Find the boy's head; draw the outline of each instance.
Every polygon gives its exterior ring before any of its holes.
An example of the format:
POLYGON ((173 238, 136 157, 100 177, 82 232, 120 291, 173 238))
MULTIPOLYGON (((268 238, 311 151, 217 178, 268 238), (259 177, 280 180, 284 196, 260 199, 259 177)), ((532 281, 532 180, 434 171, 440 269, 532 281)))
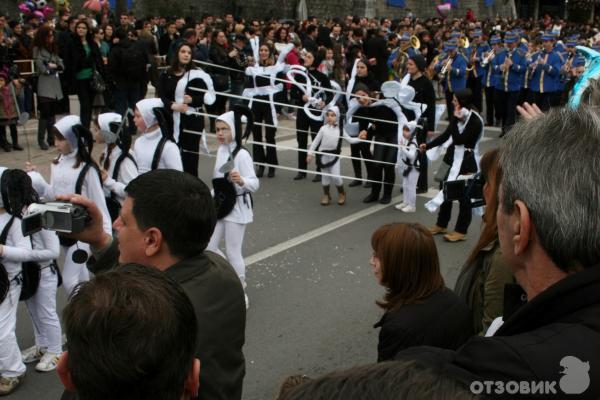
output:
POLYGON ((337 106, 332 106, 327 110, 326 115, 326 123, 330 125, 338 125, 339 109, 337 106))
POLYGON ((403 127, 403 136, 406 140, 410 140, 416 126, 416 122, 414 121, 409 121, 411 122, 407 122, 403 127))

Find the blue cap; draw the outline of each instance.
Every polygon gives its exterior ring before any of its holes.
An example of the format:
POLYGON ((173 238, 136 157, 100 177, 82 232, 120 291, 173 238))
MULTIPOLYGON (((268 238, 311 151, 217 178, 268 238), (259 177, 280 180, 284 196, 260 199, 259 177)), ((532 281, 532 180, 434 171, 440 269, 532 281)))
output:
POLYGON ((555 39, 555 35, 551 32, 544 32, 542 35, 542 41, 554 41, 555 39))
POLYGON ((453 31, 450 36, 450 38, 454 38, 458 39, 462 36, 461 32, 455 31, 453 31))
POLYGON ((582 56, 576 56, 573 61, 572 63, 572 67, 576 67, 585 66, 586 62, 586 59, 582 56))
POLYGON ((596 41, 598 42, 593 43, 592 47, 591 47, 593 50, 600 51, 600 41, 596 41))
POLYGON ((401 41, 410 41, 411 36, 410 35, 408 32, 405 32, 399 37, 401 41))
POLYGON ((490 45, 498 44, 501 43, 501 39, 499 35, 493 35, 490 39, 489 41, 490 45))
POLYGON ((455 39, 450 39, 444 43, 444 51, 446 51, 455 50, 458 46, 458 41, 455 39))
POLYGON ((567 37, 565 41, 566 48, 567 47, 575 47, 578 45, 579 35, 572 35, 568 37, 567 37))
POLYGON ((512 32, 508 32, 505 34, 504 41, 506 43, 514 43, 518 41, 518 37, 512 32))
POLYGON ((474 29, 472 36, 474 38, 480 38, 482 35, 482 31, 479 29, 475 30, 474 29))

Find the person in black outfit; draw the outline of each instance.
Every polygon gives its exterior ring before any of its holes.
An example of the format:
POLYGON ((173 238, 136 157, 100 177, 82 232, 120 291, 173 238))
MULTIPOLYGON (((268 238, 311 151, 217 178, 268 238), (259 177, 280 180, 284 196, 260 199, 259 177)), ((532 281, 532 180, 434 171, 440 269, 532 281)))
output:
MULTIPOLYGON (((209 51, 209 58, 211 62, 219 66, 230 66, 231 51, 228 48, 228 44, 226 34, 221 30, 215 30, 212 35, 212 39, 209 51)), ((229 79, 230 71, 223 68, 212 68, 211 75, 216 92, 224 92, 229 90, 229 79)), ((220 115, 225 112, 227 97, 222 95, 217 95, 216 101, 211 106, 207 106, 207 110, 209 114, 216 115, 215 117, 210 117, 210 132, 215 132, 215 127, 216 116, 220 115)))
MULTIPOLYGON (((362 60, 355 61, 355 67, 351 71, 355 73, 354 82, 351 88, 349 88, 351 93, 360 95, 358 102, 363 102, 362 106, 367 106, 369 103, 368 97, 371 97, 373 92, 377 91, 380 88, 372 74, 368 69, 367 64, 362 60)), ((356 178, 348 186, 353 187, 361 185, 362 174, 360 157, 364 160, 367 174, 367 179, 370 179, 370 161, 373 157, 370 148, 370 143, 362 142, 350 144, 352 160, 353 171, 356 178)), ((364 188, 371 188, 373 183, 365 181, 364 188)), ((348 105, 349 109, 352 106, 348 105)))
MULTIPOLYGON (((457 145, 463 145, 465 149, 463 158, 458 175, 466 175, 478 172, 478 166, 475 157, 475 150, 483 132, 483 121, 471 104, 472 94, 469 88, 458 90, 454 95, 453 100, 455 111, 446 130, 440 136, 426 144, 420 144, 421 150, 428 150, 443 144, 451 137, 453 144, 447 151, 445 161, 452 166, 457 145), (453 157, 451 162, 448 158, 453 157)), ((459 201, 459 214, 455 231, 444 236, 445 241, 454 242, 464 240, 472 218, 472 211, 469 198, 459 201)), ((444 201, 440 207, 436 226, 429 228, 432 234, 446 233, 452 210, 452 201, 444 201)), ((455 180, 457 176, 449 177, 445 179, 455 180)))
POLYGON ((171 113, 175 112, 179 113, 180 122, 178 132, 174 132, 174 136, 182 152, 181 156, 184 171, 198 177, 199 149, 201 135, 184 131, 188 130, 202 132, 204 128, 204 116, 192 114, 188 116, 185 112, 191 108, 201 109, 203 105, 205 92, 190 90, 190 88, 206 89, 207 85, 202 79, 193 77, 193 70, 190 74, 193 67, 192 58, 192 46, 186 42, 182 42, 178 48, 170 68, 164 71, 159 78, 157 90, 157 94, 161 99, 167 110, 171 113), (183 103, 176 102, 176 90, 179 82, 182 78, 186 79, 183 99, 183 103))
MULTIPOLYGON (((423 115, 426 119, 426 124, 423 131, 420 130, 416 137, 418 145, 426 142, 428 137, 435 129, 435 109, 436 97, 434 88, 430 80, 424 74, 427 64, 425 59, 421 54, 411 56, 407 62, 407 72, 410 76, 409 86, 413 87, 415 91, 414 102, 428 105, 423 115)), ((420 173, 417 185, 417 193, 425 193, 428 189, 428 170, 427 166, 428 162, 426 153, 422 152, 419 157, 420 167, 420 173)))
MULTIPOLYGON (((306 152, 301 150, 307 150, 309 132, 313 140, 323 124, 323 120, 314 120, 307 115, 303 108, 300 108, 297 113, 296 128, 297 132, 298 152, 298 169, 303 170, 307 170, 306 156, 306 152)), ((316 69, 321 61, 317 53, 312 51, 307 51, 304 60, 304 65, 307 69, 308 76, 312 83, 313 96, 320 88, 331 89, 331 84, 328 77, 316 69)), ((303 107, 309 101, 308 97, 298 86, 294 85, 291 92, 292 98, 296 98, 296 103, 303 107)), ((316 114, 321 113, 322 107, 330 102, 333 97, 333 93, 329 91, 325 91, 319 100, 319 107, 310 107, 311 113, 316 114)), ((306 176, 306 172, 298 172, 294 180, 304 179, 306 176)), ((303 84, 307 81, 301 76, 297 76, 296 81, 303 84)), ((317 182, 321 181, 321 175, 316 175, 312 182, 317 182)), ((318 167, 316 171, 321 171, 318 167)))
POLYGON ((413 346, 423 345, 455 350, 472 335, 471 319, 469 309, 459 297, 446 287, 440 271, 438 254, 434 240, 428 229, 418 223, 391 223, 379 227, 370 238, 373 252, 370 262, 377 281, 387 289, 384 298, 376 303, 386 311, 374 328, 380 327, 378 350, 378 362, 392 360, 398 352, 413 346))
POLYGON ((366 56, 371 70, 373 73, 376 80, 381 84, 388 80, 388 75, 387 60, 389 56, 389 53, 387 49, 387 42, 385 38, 388 32, 383 26, 377 33, 366 42, 364 47, 366 56))
POLYGON ((395 164, 397 161, 397 148, 388 144, 397 145, 398 135, 398 117, 393 109, 385 105, 381 104, 376 106, 362 107, 357 110, 355 114, 359 123, 359 138, 363 140, 368 140, 375 139, 375 144, 373 154, 373 162, 371 168, 371 175, 370 179, 374 181, 372 184, 371 192, 362 202, 369 203, 378 201, 382 204, 389 204, 395 179, 395 164), (382 179, 384 184, 383 191, 383 197, 379 198, 382 185, 382 179))
POLYGON ((315 25, 308 25, 306 29, 306 36, 302 43, 305 50, 316 53, 318 51, 318 47, 316 41, 318 34, 318 27, 315 25))

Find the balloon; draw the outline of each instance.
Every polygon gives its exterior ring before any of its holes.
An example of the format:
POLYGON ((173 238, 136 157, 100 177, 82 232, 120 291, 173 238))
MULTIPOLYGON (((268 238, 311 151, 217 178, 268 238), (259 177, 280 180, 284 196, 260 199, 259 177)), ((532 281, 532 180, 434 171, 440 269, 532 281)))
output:
POLYGON ((19 10, 24 14, 28 14, 32 11, 23 3, 22 3, 18 5, 19 10))
POLYGON ((44 16, 47 16, 54 13, 55 10, 51 7, 50 6, 46 6, 42 9, 42 14, 43 12, 44 16))
POLYGON ((38 18, 40 19, 44 19, 44 15, 41 11, 37 10, 33 12, 33 15, 38 18))
POLYGON ((446 4, 441 4, 437 6, 436 5, 436 9, 442 18, 446 18, 447 17, 449 13, 451 8, 451 4, 449 3, 444 3, 446 4))
POLYGON ((96 12, 100 12, 102 5, 100 1, 98 0, 88 0, 84 3, 83 8, 96 12))

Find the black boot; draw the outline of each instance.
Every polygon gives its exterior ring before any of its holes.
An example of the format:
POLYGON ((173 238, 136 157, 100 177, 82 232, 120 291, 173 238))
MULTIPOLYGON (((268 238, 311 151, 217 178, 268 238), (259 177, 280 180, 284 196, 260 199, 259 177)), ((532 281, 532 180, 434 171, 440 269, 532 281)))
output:
POLYGON ((24 149, 18 143, 18 138, 16 130, 16 127, 14 131, 11 131, 12 145, 12 149, 14 150, 21 151, 24 149))
POLYGON ((5 152, 9 152, 11 151, 11 147, 6 138, 6 132, 1 132, 0 135, 0 147, 2 147, 5 152))
POLYGON ((355 179, 347 186, 352 187, 360 186, 362 182, 361 181, 361 177, 359 176, 357 176, 356 179, 355 179))
POLYGON ((378 194, 371 192, 367 197, 363 199, 363 203, 372 203, 377 201, 379 196, 378 194))
POLYGON ((256 176, 259 178, 263 177, 264 173, 265 167, 261 165, 262 166, 258 166, 256 173, 256 176))
POLYGON ((314 178, 313 177, 312 182, 321 182, 322 178, 320 174, 316 174, 314 178))
POLYGON ((273 178, 275 175, 275 168, 273 167, 269 167, 268 170, 268 174, 266 175, 270 178, 273 178))
POLYGON ((306 173, 302 172, 298 172, 298 174, 292 179, 295 180, 301 180, 306 178, 306 173))

